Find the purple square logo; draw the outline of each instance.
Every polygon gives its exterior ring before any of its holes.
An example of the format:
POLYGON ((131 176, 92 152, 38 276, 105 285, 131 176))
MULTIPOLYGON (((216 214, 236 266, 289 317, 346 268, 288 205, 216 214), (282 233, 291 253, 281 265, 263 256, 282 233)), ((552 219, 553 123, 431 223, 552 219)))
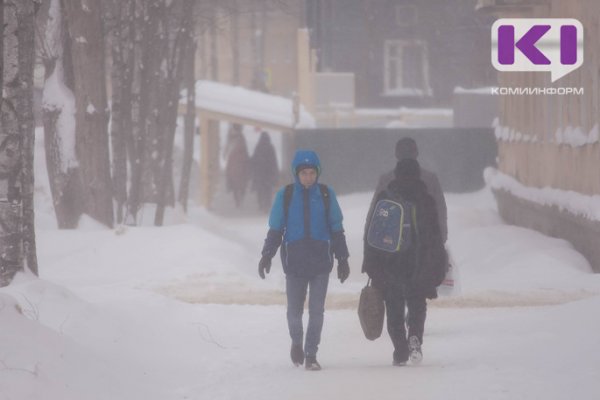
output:
POLYGON ((551 71, 551 81, 554 82, 582 65, 583 61, 583 26, 578 20, 567 18, 513 18, 509 19, 499 19, 492 25, 492 64, 498 71, 551 71))

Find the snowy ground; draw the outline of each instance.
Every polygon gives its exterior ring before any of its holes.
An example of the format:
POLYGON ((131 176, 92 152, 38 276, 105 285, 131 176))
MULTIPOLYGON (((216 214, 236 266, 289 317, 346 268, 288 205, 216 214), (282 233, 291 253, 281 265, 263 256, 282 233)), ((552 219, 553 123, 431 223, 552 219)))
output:
POLYGON ((319 358, 324 369, 316 373, 293 367, 290 361, 281 268, 277 257, 267 281, 259 280, 255 269, 266 228, 266 218, 229 219, 213 216, 196 207, 185 222, 175 213, 170 213, 171 225, 161 228, 144 227, 110 231, 85 220, 80 231, 57 231, 46 202, 39 201, 37 238, 41 280, 21 274, 12 285, 0 291, 0 400, 43 399, 57 400, 118 399, 367 399, 597 399, 600 388, 600 275, 592 274, 586 261, 565 242, 501 223, 490 192, 448 196, 450 223, 449 247, 460 273, 461 295, 430 302, 422 366, 391 367, 392 346, 386 334, 373 343, 363 338, 356 313, 356 302, 365 278, 361 273, 361 234, 369 193, 340 197, 351 254, 351 277, 345 285, 331 278, 329 300, 319 358))

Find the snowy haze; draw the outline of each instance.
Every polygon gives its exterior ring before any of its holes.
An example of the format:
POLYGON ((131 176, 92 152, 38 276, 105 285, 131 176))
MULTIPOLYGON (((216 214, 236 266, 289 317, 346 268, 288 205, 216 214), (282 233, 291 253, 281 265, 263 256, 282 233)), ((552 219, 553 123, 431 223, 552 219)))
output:
POLYGON ((490 191, 447 196, 449 211, 449 248, 459 273, 460 294, 430 302, 423 349, 425 358, 420 366, 392 367, 392 346, 386 332, 374 343, 364 339, 356 313, 358 295, 367 278, 359 273, 362 259, 362 228, 371 193, 340 196, 350 253, 351 278, 342 286, 332 273, 319 359, 324 369, 316 373, 293 367, 289 359, 289 339, 285 317, 284 278, 278 256, 266 280, 259 280, 256 267, 266 228, 266 217, 222 218, 194 206, 186 220, 181 213, 170 210, 168 226, 107 229, 85 219, 78 230, 56 230, 43 159, 38 151, 36 191, 37 233, 40 280, 26 274, 18 275, 13 284, 0 290, 0 400, 175 399, 435 399, 456 400, 485 399, 597 399, 600 392, 600 276, 591 273, 589 263, 566 242, 502 223, 490 191))

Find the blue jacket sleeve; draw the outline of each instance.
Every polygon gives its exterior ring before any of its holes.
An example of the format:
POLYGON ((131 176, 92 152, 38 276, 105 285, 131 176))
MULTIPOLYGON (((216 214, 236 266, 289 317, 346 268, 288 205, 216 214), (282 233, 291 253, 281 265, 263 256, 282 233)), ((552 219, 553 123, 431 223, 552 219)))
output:
POLYGON ((331 187, 329 187, 330 202, 329 219, 329 225, 331 233, 332 247, 336 259, 341 260, 348 259, 349 255, 343 227, 343 217, 342 212, 336 197, 335 193, 331 187))
POLYGON ((330 202, 329 219, 329 225, 331 232, 343 232, 343 217, 341 209, 337 200, 336 194, 330 186, 329 189, 330 202))
POLYGON ((284 215, 284 198, 283 200, 285 188, 282 188, 276 193, 269 217, 269 228, 275 230, 283 232, 285 226, 284 215))
POLYGON ((277 192, 269 217, 269 230, 266 237, 261 254, 271 258, 275 255, 282 242, 283 231, 285 224, 284 220, 283 199, 283 188, 277 192))

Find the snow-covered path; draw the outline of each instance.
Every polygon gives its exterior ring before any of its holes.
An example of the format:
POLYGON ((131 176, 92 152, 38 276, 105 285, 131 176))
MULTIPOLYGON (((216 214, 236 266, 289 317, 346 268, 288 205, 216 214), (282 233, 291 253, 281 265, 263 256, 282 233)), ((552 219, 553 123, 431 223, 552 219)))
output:
POLYGON ((41 281, 22 275, 14 284, 0 291, 0 399, 111 399, 303 399, 315 397, 333 399, 557 399, 596 399, 600 390, 600 276, 590 273, 589 264, 565 242, 500 223, 488 190, 476 194, 448 196, 451 229, 449 245, 459 269, 463 295, 430 303, 424 347, 424 362, 421 366, 391 367, 391 344, 386 332, 373 343, 363 338, 354 306, 366 277, 360 274, 362 225, 368 194, 341 197, 350 249, 352 276, 343 286, 332 277, 319 360, 325 369, 312 373, 293 367, 289 359, 289 340, 285 318, 283 276, 277 261, 265 282, 256 277, 256 263, 265 232, 266 218, 224 219, 196 209, 187 224, 174 224, 161 228, 130 228, 118 234, 89 224, 79 231, 61 231, 42 226, 38 231, 41 281))
MULTIPOLYGON (((300 399, 313 397, 337 399, 363 399, 368 398, 391 399, 404 398, 425 399, 567 399, 578 393, 583 398, 593 399, 600 388, 600 354, 587 351, 599 346, 597 335, 592 331, 570 328, 581 324, 581 312, 594 313, 600 303, 597 298, 580 304, 553 308, 491 309, 434 309, 430 311, 425 346, 425 361, 421 366, 391 367, 391 345, 386 336, 372 343, 363 339, 353 311, 329 311, 320 356, 324 369, 319 373, 311 373, 293 367, 287 358, 288 340, 281 335, 282 325, 273 324, 273 320, 282 319, 284 310, 278 307, 260 311, 237 309, 230 314, 234 319, 226 329, 221 341, 231 346, 220 351, 236 368, 232 371, 221 368, 214 372, 214 380, 203 381, 198 392, 208 394, 207 398, 223 398, 300 399), (254 320, 252 326, 269 328, 244 335, 234 334, 238 321, 248 319, 247 312, 252 312, 254 320)), ((218 315, 212 326, 220 326, 218 315)), ((599 327, 597 318, 593 326, 599 327)))

